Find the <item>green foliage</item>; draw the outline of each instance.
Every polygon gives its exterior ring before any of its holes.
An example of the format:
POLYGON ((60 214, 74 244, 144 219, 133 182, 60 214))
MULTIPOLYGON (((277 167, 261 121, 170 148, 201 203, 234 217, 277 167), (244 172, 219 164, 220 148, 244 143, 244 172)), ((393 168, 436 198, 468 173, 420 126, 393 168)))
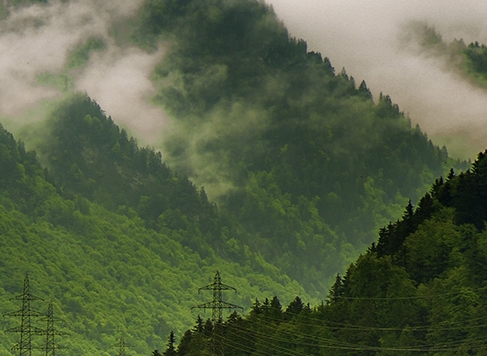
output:
POLYGON ((464 66, 468 74, 473 77, 476 81, 484 86, 487 85, 487 47, 483 44, 481 45, 477 42, 468 45, 463 52, 466 60, 465 61, 464 66))
MULTIPOLYGON (((46 203, 42 215, 34 220, 16 211, 10 212, 3 208, 0 212, 2 247, 1 265, 2 275, 1 285, 4 290, 5 300, 19 293, 23 273, 29 271, 33 284, 33 293, 55 301, 57 311, 65 322, 60 325, 65 331, 69 331, 72 336, 62 338, 74 354, 92 345, 94 349, 91 354, 103 354, 116 340, 119 333, 125 334, 136 352, 145 353, 150 349, 164 344, 164 336, 170 328, 180 332, 190 324, 192 317, 190 307, 199 303, 197 288, 204 284, 217 264, 224 269, 233 269, 230 264, 213 255, 204 260, 197 254, 167 236, 145 229, 141 221, 109 213, 98 205, 89 204, 90 214, 84 215, 67 203, 60 215, 59 207, 60 197, 56 204, 46 203)), ((273 288, 271 280, 266 277, 266 287, 261 291, 255 285, 252 269, 238 268, 239 277, 231 277, 233 272, 226 273, 226 278, 239 286, 239 303, 273 288)), ((291 290, 302 293, 303 289, 295 290, 287 281, 289 285, 276 289, 281 293, 293 295, 291 290)), ((3 312, 15 311, 19 306, 10 301, 3 312)), ((2 335, 2 344, 13 344, 15 339, 2 335)), ((2 322, 3 329, 13 325, 14 320, 10 319, 2 322)), ((35 308, 43 308, 41 304, 35 304, 35 308)))
MULTIPOLYGON (((484 188, 487 163, 487 152, 480 154, 471 171, 455 176, 452 172, 446 182, 438 180, 416 208, 409 202, 402 219, 390 225, 380 237, 378 244, 374 244, 349 267, 344 277, 337 275, 326 303, 314 308, 304 305, 300 298, 295 298, 283 312, 277 299, 260 303, 257 299, 248 315, 242 318, 229 318, 221 327, 220 335, 214 330, 206 344, 207 350, 213 345, 221 345, 225 355, 298 355, 485 355, 485 320, 487 309, 486 288, 487 242, 484 188), (445 191, 452 192, 445 200, 445 191), (475 224, 476 219, 484 224, 475 224), (393 245, 389 240, 398 240, 393 245)), ((184 347, 191 348, 190 338, 186 337, 184 347)))
POLYGON ((72 78, 65 74, 54 74, 46 72, 40 74, 35 78, 38 84, 55 88, 61 91, 67 91, 73 88, 72 78))
MULTIPOLYGON (((485 314, 482 277, 487 259, 484 227, 486 219, 485 155, 481 155, 470 172, 436 181, 429 194, 420 199, 435 177, 445 173, 451 167, 446 150, 436 147, 418 127, 414 128, 389 96, 381 94, 375 103, 365 81, 358 85, 343 69, 337 76, 328 59, 308 50, 305 42, 290 37, 269 6, 255 0, 148 0, 140 12, 134 40, 141 47, 153 49, 161 39, 171 46, 153 76, 159 90, 153 101, 164 106, 175 120, 166 131, 164 158, 177 173, 162 163, 162 155, 150 148, 142 148, 86 95, 75 94, 53 111, 45 142, 37 142, 38 151, 47 169, 5 130, 0 129, 0 286, 3 290, 5 313, 17 307, 9 298, 17 294, 25 271, 31 273, 35 293, 54 301, 73 337, 65 339, 73 354, 107 355, 120 334, 125 334, 135 353, 147 354, 167 345, 165 354, 174 354, 174 335, 164 342, 170 329, 181 335, 178 355, 210 355, 221 344, 225 355, 268 354, 326 355, 387 353, 419 347, 431 349, 452 338, 459 352, 470 353, 481 331, 472 320, 485 314), (249 307, 256 297, 275 295, 291 303, 284 309, 278 297, 255 303, 247 319, 234 314, 223 324, 198 319, 194 329, 182 333, 191 323, 190 307, 200 302, 194 293, 216 269, 224 271, 229 284, 239 286, 240 295, 229 300, 249 307), (378 243, 351 265, 343 278, 337 276, 328 303, 313 309, 294 296, 307 297, 303 287, 315 298, 322 296, 338 272, 374 239, 377 228, 398 218, 409 198, 403 218, 381 230, 378 243), (444 323, 466 329, 445 330, 444 323), (197 185, 205 187, 218 208, 197 185)), ((66 70, 82 67, 94 51, 102 50, 106 44, 94 37, 73 52, 66 70)), ((71 87, 68 75, 40 74, 39 82, 65 90, 71 87)), ((14 344, 12 336, 3 334, 1 345, 14 344)), ((441 37, 429 38, 435 46, 441 44, 441 37)))
POLYGON ((443 40, 442 36, 435 28, 422 23, 414 23, 412 27, 414 38, 424 54, 431 56, 437 57, 444 61, 448 69, 458 74, 471 83, 484 88, 487 88, 487 47, 477 41, 471 43, 467 46, 462 39, 455 39, 449 43, 443 40))
POLYGON ((323 295, 337 271, 341 271, 373 239, 378 228, 400 217, 402 206, 410 199, 415 203, 437 176, 444 174, 450 163, 446 150, 436 147, 418 127, 414 128, 388 95, 381 95, 375 104, 365 82, 356 87, 355 81, 343 70, 337 76, 329 60, 314 52, 308 52, 306 42, 291 37, 271 8, 259 1, 188 0, 184 1, 150 0, 141 11, 139 26, 133 38, 142 47, 154 47, 160 39, 170 44, 165 58, 155 71, 159 92, 153 99, 173 115, 172 125, 166 130, 164 156, 167 164, 190 177, 197 184, 205 187, 209 195, 230 218, 240 223, 241 241, 301 282, 315 295, 323 295))
MULTIPOLYGON (((10 297, 20 294, 23 277, 27 271, 30 275, 33 293, 54 302, 56 314, 64 321, 58 327, 71 334, 60 339, 60 343, 68 347, 73 354, 107 355, 121 333, 132 346, 132 353, 145 354, 165 344, 165 335, 171 330, 180 333, 192 323, 191 307, 201 303, 197 293, 198 287, 205 285, 216 269, 221 270, 227 283, 238 286, 239 296, 228 296, 230 301, 248 307, 255 296, 270 294, 284 295, 288 301, 305 291, 301 286, 247 248, 237 252, 247 263, 240 265, 219 255, 205 240, 211 241, 211 231, 221 231, 210 225, 211 219, 220 219, 217 211, 208 201, 203 190, 196 189, 185 177, 173 174, 152 150, 140 148, 101 113, 99 107, 85 96, 76 96, 59 109, 53 117, 56 127, 49 145, 43 146, 43 153, 52 164, 49 173, 38 164, 35 153, 28 151, 5 130, 0 128, 0 288, 4 297, 0 302, 3 314, 20 308, 10 297), (168 200, 173 212, 158 220, 157 227, 136 203, 151 204, 151 191, 137 197, 145 183, 160 189, 159 193, 173 194, 181 199, 168 200), (121 184, 127 196, 137 196, 134 205, 117 205, 117 196, 111 194, 109 185, 121 184), (118 164, 118 170, 130 176, 130 185, 120 176, 100 177, 97 169, 108 175, 117 170, 102 165, 118 164), (121 142, 119 149, 111 151, 116 142, 121 142), (108 159, 96 158, 112 152, 108 159), (90 179, 94 181, 96 189, 91 188, 90 179), (118 158, 117 154, 126 154, 125 158, 118 158)), ((1 345, 14 345, 16 335, 1 333, 1 345)), ((4 318, 0 323, 3 330, 16 325, 16 318, 4 318)), ((39 302, 33 302, 33 307, 42 311, 46 308, 39 302)), ((42 343, 41 338, 35 338, 36 343, 42 343)))

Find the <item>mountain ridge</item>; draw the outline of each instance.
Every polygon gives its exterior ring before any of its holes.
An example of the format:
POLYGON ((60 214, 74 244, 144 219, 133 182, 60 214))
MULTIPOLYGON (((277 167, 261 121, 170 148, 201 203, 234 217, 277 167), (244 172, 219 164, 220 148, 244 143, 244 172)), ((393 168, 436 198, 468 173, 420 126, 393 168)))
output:
MULTIPOLYGON (((75 353, 105 354, 123 332, 136 351, 147 354, 162 343, 171 329, 180 335, 195 319, 189 308, 202 302, 195 293, 219 269, 227 284, 237 286, 241 294, 229 296, 229 301, 258 313, 279 315, 280 300, 302 311, 295 295, 318 305, 334 280, 337 293, 344 293, 345 284, 367 296, 366 284, 339 281, 334 277, 368 248, 349 269, 349 276, 364 272, 383 291, 385 287, 373 278, 375 270, 390 272, 404 290, 412 290, 415 282, 398 278, 411 272, 420 283, 431 279, 418 257, 409 269, 394 264, 407 241, 420 257, 422 230, 414 240, 407 237, 422 223, 408 224, 408 217, 436 215, 435 204, 449 199, 446 186, 459 181, 452 173, 427 199, 424 195, 436 178, 467 166, 450 158, 445 148, 437 147, 419 127, 415 127, 388 95, 381 94, 375 102, 365 82, 358 84, 343 70, 337 74, 329 59, 308 50, 305 41, 292 38, 270 8, 259 1, 149 0, 130 26, 136 28, 132 43, 153 51, 161 40, 169 43, 167 54, 154 72, 153 81, 159 90, 153 101, 170 113, 162 154, 149 147, 142 147, 86 94, 74 93, 66 71, 50 74, 66 76, 65 100, 55 103, 48 121, 36 124, 38 139, 29 142, 38 152, 29 151, 6 130, 0 130, 0 222, 3 251, 0 286, 8 297, 18 294, 25 272, 29 270, 35 293, 50 296, 69 321, 74 338, 67 341, 75 353), (378 244, 370 247, 381 225, 378 244), (261 305, 254 301, 277 296, 261 305), (356 265, 373 266, 358 272, 356 265), (403 216, 405 222, 389 223, 403 216)), ((446 231, 461 221, 481 227, 486 212, 466 212, 456 221, 450 209, 437 216, 446 231)), ((441 254, 424 248, 423 255, 435 262, 431 275, 441 274, 443 253, 456 245, 450 238, 441 246, 441 236, 435 235, 441 254)), ((80 70, 90 63, 90 46, 72 50, 84 59, 76 62, 80 70)), ((8 355, 7 345, 15 343, 13 335, 3 335, 1 354, 8 355)), ((469 205, 467 195, 448 208, 460 208, 469 205)), ((365 304, 344 305, 343 311, 364 310, 365 304)), ((6 312, 16 309, 7 299, 0 302, 6 312)), ((343 309, 329 311, 337 323, 343 309)), ((470 173, 458 176, 472 183, 470 173)), ((99 42, 96 51, 107 51, 99 42)))
POLYGON ((387 355, 400 353, 449 354, 463 354, 482 355, 485 349, 483 333, 487 307, 485 301, 485 272, 487 264, 487 247, 485 200, 486 195, 485 182, 487 171, 487 151, 480 153, 470 170, 456 175, 452 170, 446 179, 439 177, 415 208, 410 202, 406 207, 403 218, 381 230, 379 239, 349 267, 343 277, 338 274, 324 304, 311 306, 297 296, 285 309, 276 297, 261 302, 256 300, 251 311, 243 317, 234 315, 220 323, 213 324, 213 329, 200 330, 197 326, 186 331, 178 343, 167 343, 166 353, 172 345, 177 356, 192 355, 210 350, 216 340, 222 340, 218 349, 226 355, 257 354, 288 355, 292 354, 321 355, 387 355), (206 331, 206 337, 200 337, 206 331))
MULTIPOLYGON (((185 244, 184 229, 168 228, 157 231, 146 227, 146 222, 133 210, 111 211, 79 194, 63 191, 62 187, 51 184, 45 178, 46 171, 37 163, 33 152, 25 152, 22 144, 17 143, 11 134, 2 129, 0 135, 3 166, 18 167, 12 172, 13 179, 2 179, 0 187, 0 211, 1 277, 0 284, 4 297, 0 302, 3 314, 19 308, 9 297, 20 294, 24 273, 29 272, 32 293, 54 302, 55 308, 65 322, 61 329, 72 335, 61 340, 75 353, 107 354, 109 348, 123 333, 137 352, 146 353, 158 344, 169 330, 183 331, 197 315, 191 313, 191 307, 201 303, 197 290, 213 276, 215 269, 220 269, 225 281, 239 286, 239 296, 228 295, 229 300, 247 307, 258 293, 270 293, 286 294, 290 300, 295 293, 306 293, 301 286, 250 251, 245 252, 246 265, 238 264, 220 256, 213 250, 204 245, 197 252, 185 244)), ((1 333, 0 355, 11 354, 7 346, 15 343, 14 335, 1 333)), ((16 322, 13 318, 1 320, 3 330, 9 329, 16 322)))
POLYGON ((388 95, 381 94, 375 103, 365 81, 359 84, 343 70, 337 74, 328 59, 307 50, 306 42, 291 37, 270 7, 258 1, 236 1, 229 3, 214 0, 178 2, 150 1, 141 10, 139 27, 134 34, 135 42, 148 45, 143 39, 150 39, 155 47, 158 40, 169 42, 166 56, 154 73, 159 90, 155 98, 171 115, 162 152, 168 165, 186 174, 199 186, 204 186, 211 199, 215 199, 222 210, 229 210, 249 233, 244 241, 277 265, 286 265, 286 271, 313 290, 323 293, 334 276, 327 273, 326 282, 316 285, 316 280, 324 280, 318 271, 341 270, 371 242, 380 226, 399 217, 408 199, 417 200, 437 176, 445 174, 452 166, 461 167, 466 164, 449 159, 446 148, 437 148, 419 127, 411 127, 410 121, 388 95), (321 254, 325 250, 334 251, 330 254, 321 254))

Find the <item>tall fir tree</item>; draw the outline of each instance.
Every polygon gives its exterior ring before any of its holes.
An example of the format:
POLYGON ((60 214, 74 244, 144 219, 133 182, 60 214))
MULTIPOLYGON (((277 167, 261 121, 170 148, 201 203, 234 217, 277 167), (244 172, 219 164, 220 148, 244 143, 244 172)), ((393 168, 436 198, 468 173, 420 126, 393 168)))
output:
POLYGON ((168 337, 168 340, 166 349, 163 354, 163 356, 176 356, 177 354, 175 347, 175 336, 173 331, 171 331, 168 337))

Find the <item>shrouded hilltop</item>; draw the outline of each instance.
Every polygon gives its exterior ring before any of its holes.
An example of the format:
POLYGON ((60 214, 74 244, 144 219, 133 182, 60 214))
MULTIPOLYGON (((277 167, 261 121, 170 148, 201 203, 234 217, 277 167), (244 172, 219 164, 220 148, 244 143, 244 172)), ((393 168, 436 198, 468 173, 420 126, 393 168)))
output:
POLYGON ((243 241, 313 291, 323 294, 335 271, 343 269, 374 237, 380 227, 401 216, 403 207, 410 198, 415 203, 436 177, 446 173, 456 163, 450 160, 445 148, 436 147, 418 127, 412 127, 409 120, 386 94, 374 100, 365 82, 358 84, 342 70, 337 73, 328 59, 307 50, 306 42, 292 38, 269 6, 261 2, 241 0, 229 2, 214 0, 173 2, 147 1, 141 12, 139 27, 134 35, 137 42, 151 49, 161 41, 169 44, 166 56, 154 74, 160 90, 154 99, 173 117, 164 134, 163 157, 168 165, 188 175, 198 185, 204 186, 210 196, 247 231, 242 237, 243 241))
POLYGON ((481 0, 417 2, 397 2, 393 4, 386 0, 377 0, 365 3, 360 0, 341 2, 312 0, 304 2, 285 0, 267 0, 294 36, 306 39, 310 49, 328 55, 337 69, 344 67, 360 82, 365 79, 374 96, 378 97, 381 91, 390 95, 403 111, 409 114, 413 123, 418 123, 433 141, 440 146, 445 144, 451 157, 474 160, 478 153, 486 149, 485 140, 487 129, 484 124, 487 113, 487 91, 465 79, 464 73, 453 73, 452 69, 458 64, 449 60, 453 58, 462 60, 463 55, 458 56, 436 50, 451 44, 452 49, 461 44, 487 43, 484 18, 487 11, 487 4, 481 0), (440 37, 421 32, 422 26, 433 29, 440 37), (422 44, 427 44, 433 51, 425 50, 422 44))
MULTIPOLYGON (((217 329, 190 311, 193 306, 204 305, 206 297, 198 295, 198 288, 207 284, 218 269, 229 286, 237 286, 239 294, 228 294, 228 304, 244 306, 244 320, 233 314, 230 322, 243 323, 269 315, 275 318, 273 333, 282 333, 302 311, 319 319, 317 329, 322 321, 346 318, 349 325, 363 325, 357 313, 369 310, 352 298, 386 297, 396 289, 399 296, 423 294, 422 284, 434 291, 456 268, 465 269, 462 246, 421 232, 432 220, 436 229, 473 229, 469 236, 481 236, 485 219, 481 199, 469 204, 476 191, 483 192, 479 176, 484 156, 480 157, 469 173, 459 174, 468 165, 450 158, 446 148, 436 146, 418 126, 412 127, 409 119, 386 93, 374 98, 365 82, 358 83, 343 70, 335 70, 330 59, 307 49, 306 41, 292 38, 269 6, 255 0, 148 0, 140 3, 140 9, 102 26, 101 38, 89 33, 66 53, 64 65, 37 76, 34 88, 51 89, 54 97, 42 99, 35 121, 15 131, 25 145, 4 128, 0 129, 0 285, 2 314, 18 310, 15 297, 22 292, 22 281, 28 271, 33 293, 53 302, 54 311, 66 322, 59 327, 72 335, 61 340, 73 354, 107 355, 123 334, 132 353, 147 354, 165 344, 171 329, 177 339, 197 320, 197 327, 184 337, 194 337, 205 349, 217 329), (84 95, 76 91, 87 72, 94 73, 97 61, 128 52, 145 55, 157 63, 149 81, 153 90, 149 121, 140 110, 129 119, 135 123, 156 121, 152 135, 160 135, 159 150, 137 144, 146 138, 105 109, 88 90, 84 95), (328 303, 321 308, 307 307, 297 296, 317 306, 324 299, 335 281, 328 303), (376 282, 377 271, 393 271, 376 282), (358 266, 370 261, 370 270, 358 266), (368 285, 380 288, 370 293, 368 285)), ((51 8, 65 14, 80 1, 23 3, 3 9, 1 22, 9 24, 15 14, 27 15, 26 28, 40 35, 49 23, 51 8)), ((330 340, 375 348, 402 343, 408 336, 377 333, 346 335, 350 330, 328 328, 322 335, 330 340)), ((421 325, 414 314, 396 326, 392 306, 390 318, 378 325, 367 319, 363 326, 404 329, 421 325)), ((0 355, 9 355, 18 335, 0 333, 0 355)), ((94 12, 102 3, 87 1, 86 21, 91 21, 94 12)), ((428 330, 414 336, 425 345, 435 344, 428 330)), ((4 330, 17 327, 15 318, 0 321, 4 330)), ((369 309, 371 319, 385 317, 379 310, 369 309)), ((266 346, 253 334, 254 350, 266 346)), ((435 309, 427 314, 442 321, 435 309)), ((5 124, 15 122, 15 117, 8 117, 5 124)))

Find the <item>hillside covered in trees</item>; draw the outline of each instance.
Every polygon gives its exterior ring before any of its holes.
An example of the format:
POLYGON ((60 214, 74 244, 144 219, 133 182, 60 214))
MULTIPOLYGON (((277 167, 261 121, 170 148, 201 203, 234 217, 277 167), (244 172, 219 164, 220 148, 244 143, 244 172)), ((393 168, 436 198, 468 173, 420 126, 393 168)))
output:
MULTIPOLYGON (((46 302, 32 301, 32 309, 45 314, 48 301, 52 301, 58 329, 70 335, 58 338, 58 343, 69 348, 69 352, 75 354, 107 355, 122 334, 132 346, 132 352, 143 354, 162 342, 169 330, 181 331, 190 326, 196 316, 190 308, 203 302, 208 296, 198 294, 198 288, 207 284, 217 269, 222 270, 225 281, 238 287, 239 294, 230 296, 230 300, 248 308, 256 295, 278 293, 291 300, 296 293, 307 293, 300 285, 248 249, 236 253, 245 263, 237 263, 222 252, 225 241, 225 227, 215 206, 207 201, 207 197, 183 176, 177 175, 167 168, 153 150, 139 148, 135 141, 100 112, 98 105, 84 95, 77 95, 58 110, 53 117, 58 129, 48 141, 56 149, 49 158, 62 173, 53 165, 49 170, 41 167, 34 152, 25 150, 24 145, 1 127, 0 134, 0 285, 0 308, 3 315, 21 309, 21 300, 10 299, 22 293, 22 282, 27 272, 31 281, 31 292, 46 302), (166 203, 165 208, 156 221, 144 213, 153 199, 161 199, 162 191, 166 203), (60 137, 68 137, 71 147, 59 148, 60 137), (212 240, 218 240, 221 249, 212 249, 212 240), (84 117, 73 115, 73 108, 85 113, 84 117), (78 126, 68 133, 63 127, 78 126), (147 192, 151 187, 158 192, 147 192), (171 198, 171 193, 181 198, 171 198)), ((18 333, 1 333, 0 338, 0 355, 11 355, 10 347, 18 342, 18 333)), ((0 318, 0 329, 5 330, 17 327, 21 319, 14 317, 0 318)), ((44 340, 38 336, 33 341, 33 347, 42 347, 44 340)), ((38 318, 32 318, 35 328, 45 328, 38 318)))
POLYGON ((311 306, 298 297, 285 307, 275 298, 255 301, 252 310, 243 318, 235 314, 221 323, 198 323, 175 343, 167 343, 167 349, 174 347, 174 356, 210 354, 216 350, 226 355, 412 355, 484 355, 487 345, 485 337, 487 312, 486 292, 487 244, 486 226, 487 214, 485 203, 487 196, 487 152, 480 154, 470 171, 456 175, 452 171, 446 179, 438 178, 427 194, 422 197, 415 208, 409 204, 406 208, 403 218, 381 230, 379 239, 349 267, 344 276, 337 275, 325 302, 317 306, 311 306))
POLYGON ((17 131, 30 148, 35 148, 43 165, 47 166, 56 182, 70 198, 80 195, 117 213, 133 209, 149 228, 158 230, 163 224, 185 232, 184 243, 204 254, 209 249, 244 265, 246 248, 302 284, 312 296, 322 298, 337 271, 342 271, 374 238, 379 228, 401 216, 402 208, 410 198, 415 203, 437 176, 444 174, 453 166, 461 169, 467 166, 449 158, 445 148, 436 147, 418 127, 412 127, 409 120, 386 94, 374 99, 365 82, 358 84, 342 70, 336 72, 328 58, 307 50, 306 41, 293 39, 268 5, 256 0, 220 1, 181 1, 149 0, 124 24, 117 23, 107 38, 89 37, 71 51, 61 72, 45 72, 37 77, 37 84, 62 91, 68 101, 56 100, 48 112, 48 125, 38 121, 17 131), (163 45, 165 54, 151 77, 157 89, 153 102, 165 109, 168 122, 161 133, 162 155, 145 148, 134 154, 130 138, 114 139, 115 129, 99 125, 100 109, 77 104, 70 99, 79 73, 95 58, 108 51, 111 41, 152 51, 163 45), (67 110, 78 122, 54 122, 59 111, 67 110), (150 162, 144 167, 136 167, 135 156, 150 162), (198 186, 200 197, 190 196, 191 184, 198 186), (178 172, 175 180, 167 173, 167 166, 178 172), (139 180, 137 169, 150 177, 139 180))
POLYGON ((409 29, 406 43, 410 44, 417 44, 420 50, 427 56, 435 57, 441 59, 443 66, 447 69, 456 73, 466 80, 482 88, 487 89, 487 48, 485 44, 482 44, 477 41, 466 44, 462 38, 453 40, 449 42, 443 39, 442 35, 433 27, 421 22, 416 22, 411 24, 409 29))
POLYGON ((415 203, 436 177, 446 173, 454 165, 463 166, 449 159, 445 148, 436 147, 418 127, 412 127, 409 120, 386 94, 374 99, 365 82, 357 83, 342 70, 336 71, 328 58, 307 50, 306 41, 291 38, 270 7, 261 2, 242 0, 229 2, 219 0, 174 2, 151 0, 142 9, 138 28, 134 34, 135 42, 152 49, 160 41, 169 44, 168 53, 154 74, 160 89, 154 100, 171 113, 173 118, 165 133, 163 154, 166 164, 186 174, 198 185, 204 186, 210 197, 239 222, 248 234, 243 236, 244 242, 303 283, 311 291, 323 292, 332 280, 333 271, 340 270, 371 242, 381 226, 400 217, 402 207, 410 198, 415 203))
MULTIPOLYGON (((437 177, 466 168, 466 164, 450 159, 446 149, 437 147, 419 127, 415 127, 387 94, 374 99, 365 82, 359 84, 343 70, 337 72, 328 58, 307 50, 306 41, 291 38, 270 7, 257 0, 147 0, 134 16, 110 30, 105 38, 88 37, 71 51, 61 72, 44 72, 35 79, 38 86, 60 91, 60 97, 46 104, 48 116, 17 130, 15 137, 3 127, 0 131, 0 273, 1 313, 10 313, 20 308, 13 297, 22 293, 22 281, 28 272, 33 293, 54 302, 54 311, 61 316, 60 328, 72 335, 61 340, 73 354, 107 355, 122 334, 131 346, 130 353, 149 354, 155 347, 163 351, 166 336, 172 329, 179 338, 197 317, 190 309, 206 300, 196 292, 220 269, 226 283, 238 287, 239 295, 228 295, 229 301, 251 310, 245 319, 235 315, 222 326, 205 322, 206 315, 182 338, 179 352, 188 354, 215 347, 215 332, 234 342, 229 354, 273 354, 295 346, 297 353, 314 354, 317 340, 329 340, 330 349, 380 351, 416 342, 441 348, 429 332, 440 326, 420 317, 416 303, 429 310, 423 294, 438 295, 434 282, 462 265, 465 251, 441 235, 429 246, 419 231, 436 218, 439 231, 471 228, 472 236, 482 237, 484 210, 469 210, 471 193, 482 188, 477 178, 483 155, 471 172, 437 180, 429 195, 423 196, 437 177), (165 54, 151 77, 158 90, 152 104, 163 108, 169 121, 161 135, 161 151, 139 145, 131 132, 122 128, 89 95, 73 92, 78 75, 99 53, 105 53, 114 42, 151 52, 164 45, 165 54), (368 301, 391 296, 405 297, 404 324, 395 325, 403 314, 393 306, 368 308, 368 301), (339 272, 370 245, 369 249, 335 284, 327 303, 316 308, 339 272), (352 325, 363 325, 363 334, 347 329, 352 325), (296 320, 307 317, 308 332, 296 320), (294 329, 301 339, 296 341, 286 333, 294 329), (409 199, 411 203, 401 221, 387 224, 400 218, 409 199), (272 344, 264 340, 263 334, 276 335, 272 344), (275 347, 286 338, 291 346, 275 347), (241 335, 231 325, 249 332, 241 335)), ((9 347, 17 342, 15 333, 0 333, 0 355, 10 355, 9 347)), ((2 2, 2 19, 10 16, 5 5, 28 6, 28 1, 2 2)), ((3 330, 17 326, 15 318, 1 319, 3 330)), ((449 316, 427 312, 441 324, 449 316)), ((42 309, 44 304, 36 301, 32 306, 42 309)))

